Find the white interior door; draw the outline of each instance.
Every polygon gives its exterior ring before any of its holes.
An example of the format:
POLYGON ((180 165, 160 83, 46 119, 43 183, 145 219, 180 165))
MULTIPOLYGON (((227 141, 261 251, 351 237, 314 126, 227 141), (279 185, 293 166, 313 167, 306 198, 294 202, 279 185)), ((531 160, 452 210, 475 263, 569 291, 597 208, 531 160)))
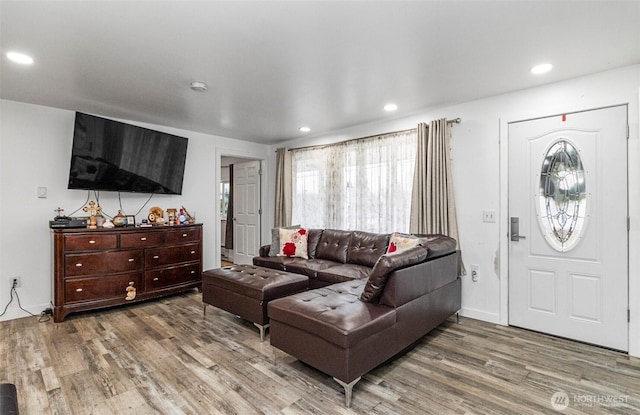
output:
POLYGON ((260 205, 261 197, 260 161, 249 161, 251 162, 238 163, 233 165, 233 189, 234 253, 233 261, 237 264, 251 264, 253 257, 258 255, 260 243, 261 213, 260 205))
POLYGON ((509 248, 509 324, 624 351, 628 351, 628 263, 627 106, 607 108, 517 122, 509 123, 509 216, 511 221, 509 248))

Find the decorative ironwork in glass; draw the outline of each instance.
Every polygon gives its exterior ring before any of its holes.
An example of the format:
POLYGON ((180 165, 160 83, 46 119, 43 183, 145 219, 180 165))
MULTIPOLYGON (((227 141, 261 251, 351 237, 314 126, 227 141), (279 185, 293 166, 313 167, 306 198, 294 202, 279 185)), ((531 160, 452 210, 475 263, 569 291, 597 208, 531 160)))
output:
POLYGON ((587 205, 587 198, 585 178, 585 173, 579 152, 572 143, 564 139, 560 139, 551 146, 547 152, 542 163, 539 186, 538 207, 539 221, 543 235, 552 248, 558 251, 565 252, 571 250, 580 239, 584 231, 587 205))

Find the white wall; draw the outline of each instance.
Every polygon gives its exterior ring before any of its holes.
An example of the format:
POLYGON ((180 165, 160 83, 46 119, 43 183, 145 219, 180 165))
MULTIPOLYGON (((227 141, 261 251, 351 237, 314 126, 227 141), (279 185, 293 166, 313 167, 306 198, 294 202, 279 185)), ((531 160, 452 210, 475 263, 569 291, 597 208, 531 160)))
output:
MULTIPOLYGON (((0 313, 9 300, 10 279, 17 275, 21 277, 22 286, 17 289, 23 307, 36 315, 50 305, 52 269, 51 237, 48 221, 56 215, 54 211, 59 205, 67 216, 85 205, 88 191, 68 190, 67 185, 75 112, 5 100, 0 100, 0 215, 0 270, 0 313), (38 186, 48 187, 47 199, 36 198, 38 186)), ((121 193, 122 206, 126 214, 134 214, 142 207, 137 222, 146 217, 150 206, 159 206, 164 209, 184 205, 191 213, 195 212, 197 221, 203 223, 203 269, 218 267, 220 258, 219 205, 220 156, 226 154, 256 158, 267 158, 268 146, 221 137, 130 121, 123 121, 189 138, 187 157, 182 196, 156 195, 142 208, 149 195, 121 193)), ((116 192, 100 192, 100 204, 108 214, 113 215, 120 209, 116 192)), ((1 320, 27 316, 18 307, 15 300, 1 320)), ((76 215, 85 215, 81 210, 76 215)), ((267 175, 265 182, 271 181, 267 175)))
POLYGON ((629 157, 630 214, 632 222, 630 237, 630 304, 631 308, 630 343, 631 354, 640 356, 640 263, 637 258, 640 251, 640 174, 638 170, 640 155, 638 139, 640 64, 585 77, 447 107, 428 109, 409 117, 384 120, 343 130, 330 134, 294 140, 274 147, 294 147, 329 143, 354 138, 415 127, 417 123, 444 117, 450 118, 461 117, 463 123, 453 126, 453 171, 459 223, 460 241, 465 265, 478 264, 480 279, 475 283, 468 277, 463 277, 462 299, 463 315, 491 322, 508 324, 506 304, 507 262, 506 225, 507 221, 506 184, 506 161, 501 144, 501 121, 526 118, 628 103, 630 128, 629 157), (500 220, 495 223, 483 223, 481 211, 490 209, 497 212, 500 220))
MULTIPOLYGON (((386 119, 320 136, 307 137, 269 148, 241 141, 156 126, 146 126, 190 138, 183 196, 154 197, 149 204, 164 207, 181 204, 196 211, 198 221, 204 223, 205 269, 219 264, 220 236, 213 224, 220 223, 217 206, 221 156, 232 156, 265 159, 263 182, 263 243, 269 243, 269 229, 273 223, 275 148, 322 144, 414 127, 419 122, 444 117, 462 117, 462 123, 453 127, 454 177, 459 218, 460 240, 465 264, 479 264, 480 278, 475 284, 467 277, 463 278, 463 315, 506 325, 506 221, 507 217, 504 149, 500 146, 501 123, 523 117, 547 115, 625 103, 629 103, 629 201, 631 221, 630 242, 630 354, 640 356, 640 246, 640 149, 638 133, 640 78, 640 64, 602 73, 471 102, 425 110, 410 117, 386 119), (482 223, 482 211, 486 209, 496 210, 500 219, 497 223, 482 223)), ((19 291, 22 304, 37 314, 47 305, 50 299, 51 258, 48 223, 58 205, 64 207, 66 214, 82 206, 86 198, 86 192, 66 190, 66 185, 73 127, 73 112, 7 101, 0 101, 0 219, 0 306, 4 307, 8 299, 9 278, 20 274, 23 284, 19 291), (37 199, 37 186, 47 186, 49 193, 48 199, 37 199)), ((136 210, 144 201, 144 197, 123 194, 125 211, 136 210)), ((115 198, 103 192, 100 204, 113 212, 117 207, 115 198)), ((13 304, 3 319, 23 316, 13 304)))

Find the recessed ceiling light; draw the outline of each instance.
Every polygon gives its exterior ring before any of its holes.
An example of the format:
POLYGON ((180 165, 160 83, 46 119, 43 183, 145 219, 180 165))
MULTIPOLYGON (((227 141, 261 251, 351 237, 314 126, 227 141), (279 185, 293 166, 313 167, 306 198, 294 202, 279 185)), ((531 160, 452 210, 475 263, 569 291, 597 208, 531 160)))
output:
POLYGON ((206 83, 198 81, 193 81, 192 83, 191 81, 190 88, 193 90, 199 92, 203 92, 207 90, 207 88, 208 88, 206 83))
POLYGON ((311 131, 310 127, 304 126, 303 126, 299 128, 299 131, 304 132, 309 132, 311 131))
POLYGON ((33 58, 25 54, 16 52, 8 52, 6 55, 8 59, 9 59, 14 62, 22 64, 26 64, 29 65, 34 63, 34 62, 33 58))
POLYGON ((391 103, 384 105, 384 110, 388 112, 394 111, 398 108, 396 104, 391 103))
POLYGON ((549 63, 545 63, 545 64, 536 65, 530 69, 530 73, 538 75, 539 74, 543 74, 549 72, 553 67, 553 65, 549 63))

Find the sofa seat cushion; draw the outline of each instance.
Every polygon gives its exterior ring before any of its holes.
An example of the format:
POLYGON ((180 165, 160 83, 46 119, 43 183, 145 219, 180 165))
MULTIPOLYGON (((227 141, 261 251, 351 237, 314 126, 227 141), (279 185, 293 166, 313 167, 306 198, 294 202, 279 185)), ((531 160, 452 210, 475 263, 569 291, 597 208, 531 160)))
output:
POLYGON ((304 292, 271 301, 268 305, 268 312, 269 318, 318 336, 342 348, 347 349, 376 334, 394 327, 396 323, 396 309, 378 304, 359 301, 359 297, 366 283, 366 280, 354 280, 304 292))
POLYGON ((253 258, 253 265, 258 266, 279 270, 285 271, 288 264, 289 264, 296 260, 296 258, 285 257, 259 256, 253 258))
POLYGON ((325 269, 317 271, 317 279, 329 283, 338 283, 352 280, 367 279, 372 268, 363 265, 349 264, 341 264, 325 269))
POLYGON ((311 259, 293 258, 293 261, 286 264, 286 271, 305 275, 311 278, 316 278, 319 271, 333 267, 339 264, 331 260, 319 259, 311 259))

